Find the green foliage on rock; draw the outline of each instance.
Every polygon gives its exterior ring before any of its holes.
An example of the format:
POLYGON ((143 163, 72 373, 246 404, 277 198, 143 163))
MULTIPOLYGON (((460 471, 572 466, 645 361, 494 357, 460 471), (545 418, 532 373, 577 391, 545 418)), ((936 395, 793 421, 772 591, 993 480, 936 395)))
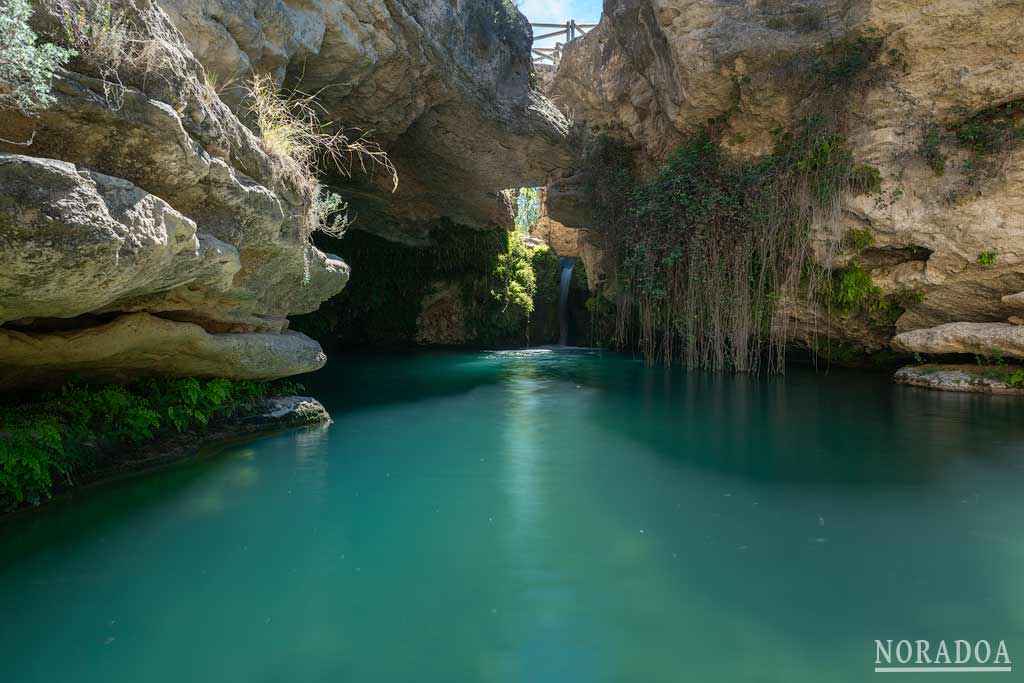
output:
POLYGON ((531 250, 531 261, 535 276, 536 292, 534 299, 536 306, 557 304, 559 298, 561 265, 559 256, 550 248, 542 245, 531 250))
POLYGON ((932 123, 925 127, 919 147, 919 151, 936 176, 944 176, 946 168, 946 158, 941 149, 941 146, 944 140, 944 135, 941 128, 938 124, 932 123))
POLYGON ((480 287, 481 281, 476 282, 474 287, 463 291, 468 295, 467 308, 470 312, 469 323, 476 341, 483 344, 501 344, 513 340, 526 338, 529 317, 534 309, 534 295, 536 291, 536 282, 530 251, 525 245, 522 235, 516 230, 505 233, 507 248, 497 255, 493 267, 483 281, 486 293, 480 287))
POLYGON ((991 267, 995 265, 997 260, 996 254, 991 251, 984 251, 979 253, 976 260, 978 264, 984 267, 991 267))
POLYGON ((677 348, 687 348, 687 363, 719 369, 726 365, 745 370, 755 368, 761 342, 773 345, 781 362, 781 341, 770 337, 778 292, 802 270, 812 215, 795 198, 806 192, 825 211, 841 193, 878 191, 878 171, 856 163, 845 139, 819 117, 811 117, 796 131, 777 131, 774 153, 744 165, 725 160, 713 129, 706 129, 678 151, 652 183, 634 181, 622 159, 628 155, 611 140, 601 137, 591 160, 590 193, 618 264, 622 294, 616 304, 619 320, 616 337, 620 344, 627 345, 635 323, 639 325, 639 345, 649 358, 677 348), (678 346, 665 335, 666 331, 683 342, 678 346))
POLYGON ((91 385, 71 382, 28 403, 11 400, 0 405, 0 508, 9 509, 26 502, 35 502, 49 496, 55 483, 60 480, 71 482, 75 473, 92 465, 97 452, 105 448, 142 443, 167 430, 182 431, 205 426, 213 417, 249 409, 271 391, 291 392, 296 386, 288 384, 274 386, 267 383, 221 379, 162 378, 142 380, 131 384, 91 385))
POLYGON ((949 128, 959 143, 969 149, 977 156, 983 156, 1002 151, 1024 140, 1024 100, 1017 100, 986 108, 952 123, 949 128))
MULTIPOLYGON (((684 143, 656 178, 646 184, 633 177, 630 150, 605 134, 595 136, 581 154, 581 173, 605 250, 618 266, 613 306, 616 317, 615 344, 638 348, 648 359, 680 360, 688 366, 756 372, 766 360, 769 372, 782 368, 786 326, 778 323, 779 301, 797 296, 813 301, 836 284, 826 271, 809 266, 813 227, 837 223, 843 194, 880 193, 881 177, 876 168, 857 161, 844 132, 847 100, 854 91, 880 82, 903 61, 895 51, 882 63, 882 36, 854 34, 797 56, 779 68, 790 76, 802 100, 795 126, 775 129, 773 152, 745 163, 731 160, 720 143, 729 133, 729 120, 735 107, 708 121, 707 127, 684 143)), ((749 79, 738 79, 736 101, 741 101, 749 79)), ((893 316, 896 310, 879 302, 876 313, 893 316)))
MULTIPOLYGON (((983 178, 995 177, 1001 172, 1005 155, 1024 141, 1024 100, 1015 100, 987 107, 972 113, 965 113, 958 118, 943 124, 932 122, 924 130, 918 151, 937 176, 945 175, 948 160, 942 150, 943 146, 960 147, 970 153, 960 166, 963 183, 969 188, 975 188, 983 178)), ((964 188, 951 190, 947 195, 948 201, 955 202, 963 195, 964 188)))
POLYGON ((874 284, 870 274, 855 261, 833 273, 833 285, 831 291, 831 302, 833 309, 844 315, 860 315, 870 322, 883 327, 891 327, 905 311, 895 296, 886 296, 879 287, 874 284))
POLYGON ((28 0, 0 0, 0 108, 16 109, 28 115, 37 109, 48 106, 53 100, 50 90, 54 71, 70 58, 73 52, 49 43, 41 44, 29 24, 32 8, 28 0))
POLYGON ((875 241, 874 236, 867 230, 853 228, 848 230, 843 237, 843 247, 852 251, 860 252, 874 245, 875 241))
POLYGON ((423 302, 435 283, 455 283, 461 291, 465 322, 473 344, 502 344, 525 340, 536 284, 530 251, 517 231, 479 230, 442 221, 429 233, 430 246, 419 247, 395 243, 361 230, 349 231, 343 240, 324 238, 321 243, 328 250, 341 255, 352 268, 351 281, 339 295, 324 303, 317 312, 292 318, 292 328, 307 333, 325 345, 358 348, 401 347, 416 344, 417 322, 423 302))

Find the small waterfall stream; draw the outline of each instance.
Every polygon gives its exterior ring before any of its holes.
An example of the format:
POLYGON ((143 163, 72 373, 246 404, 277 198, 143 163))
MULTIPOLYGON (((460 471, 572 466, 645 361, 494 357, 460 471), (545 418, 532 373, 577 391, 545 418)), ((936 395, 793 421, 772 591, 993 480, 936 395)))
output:
POLYGON ((569 290, 572 274, 576 259, 571 257, 561 257, 561 268, 560 293, 558 314, 559 318, 559 345, 564 346, 568 344, 568 338, 569 326, 567 306, 568 302, 569 290))

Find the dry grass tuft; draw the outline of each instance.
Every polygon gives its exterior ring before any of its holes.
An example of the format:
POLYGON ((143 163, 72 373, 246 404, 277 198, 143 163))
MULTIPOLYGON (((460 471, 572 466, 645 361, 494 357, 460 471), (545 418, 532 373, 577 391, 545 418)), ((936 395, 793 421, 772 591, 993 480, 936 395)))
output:
POLYGON ((338 130, 330 123, 321 123, 318 112, 325 112, 316 99, 316 93, 308 94, 295 90, 288 92, 279 91, 273 78, 268 75, 254 75, 249 84, 248 109, 256 123, 264 150, 273 161, 277 181, 288 185, 308 202, 307 228, 310 235, 317 229, 339 237, 349 225, 346 213, 347 206, 338 195, 323 188, 318 178, 318 172, 323 165, 333 167, 348 178, 357 169, 366 174, 376 168, 388 174, 394 192, 398 185, 397 170, 380 145, 369 140, 364 132, 352 137, 348 131, 338 130))

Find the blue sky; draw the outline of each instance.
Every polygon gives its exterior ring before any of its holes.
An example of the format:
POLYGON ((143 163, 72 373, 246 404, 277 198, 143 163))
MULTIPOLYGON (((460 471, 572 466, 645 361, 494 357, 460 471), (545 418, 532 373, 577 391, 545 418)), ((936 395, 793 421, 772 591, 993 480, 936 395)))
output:
MULTIPOLYGON (((519 10, 533 23, 563 23, 567 20, 574 19, 579 23, 597 23, 601 14, 603 0, 516 0, 519 10)), ((537 42, 541 46, 546 46, 553 43, 555 39, 537 42)), ((536 29, 535 33, 549 32, 545 29, 536 29)))

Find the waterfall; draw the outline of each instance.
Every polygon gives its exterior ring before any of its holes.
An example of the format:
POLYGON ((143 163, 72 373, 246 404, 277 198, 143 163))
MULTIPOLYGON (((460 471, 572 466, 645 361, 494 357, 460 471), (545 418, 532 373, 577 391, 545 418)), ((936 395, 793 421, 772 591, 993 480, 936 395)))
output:
POLYGON ((575 258, 567 257, 560 258, 561 264, 560 294, 558 314, 559 316, 559 345, 567 345, 568 341, 569 324, 567 312, 569 291, 572 273, 576 260, 575 258))

